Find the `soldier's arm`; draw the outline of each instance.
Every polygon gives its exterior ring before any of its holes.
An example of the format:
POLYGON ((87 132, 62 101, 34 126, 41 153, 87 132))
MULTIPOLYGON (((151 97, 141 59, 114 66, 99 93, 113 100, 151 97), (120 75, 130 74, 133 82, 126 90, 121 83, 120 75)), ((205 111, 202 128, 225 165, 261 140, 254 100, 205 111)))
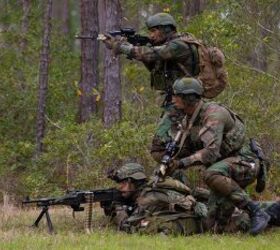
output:
POLYGON ((156 162, 161 163, 161 161, 165 153, 166 149, 166 143, 161 140, 157 135, 155 135, 152 142, 151 153, 151 155, 156 162))
POLYGON ((226 124, 230 118, 230 114, 223 108, 219 107, 210 107, 207 112, 205 118, 203 122, 203 126, 199 132, 200 139, 203 143, 203 149, 196 152, 188 157, 181 159, 185 167, 192 165, 199 164, 207 165, 215 163, 221 156, 220 154, 220 150, 223 138, 224 133, 224 129, 226 124))
POLYGON ((124 43, 120 45, 120 49, 121 53, 128 55, 128 56, 140 61, 144 62, 146 64, 150 64, 158 60, 164 60, 177 59, 184 58, 190 56, 191 56, 191 52, 189 48, 184 42, 180 41, 173 41, 165 45, 157 46, 153 47, 145 46, 133 46, 130 44, 124 43))

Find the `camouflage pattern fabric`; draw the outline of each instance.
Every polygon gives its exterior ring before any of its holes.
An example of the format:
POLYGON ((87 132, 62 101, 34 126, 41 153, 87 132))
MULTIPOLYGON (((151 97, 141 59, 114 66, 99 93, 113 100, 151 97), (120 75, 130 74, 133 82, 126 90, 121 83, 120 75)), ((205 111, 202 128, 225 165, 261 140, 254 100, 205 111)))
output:
MULTIPOLYGON (((200 112, 190 131, 189 135, 186 139, 180 154, 178 155, 178 159, 188 157, 188 162, 191 164, 202 164, 207 167, 214 163, 219 159, 224 159, 237 152, 242 148, 245 140, 245 130, 243 122, 233 113, 226 108, 216 103, 207 103, 205 102, 202 107, 200 112)), ((166 142, 170 140, 175 136, 178 124, 178 121, 183 121, 183 115, 177 116, 173 113, 168 113, 162 120, 157 129, 153 142, 151 151, 152 155, 155 153, 164 153, 166 142)))
POLYGON ((177 234, 182 234, 187 235, 200 232, 202 224, 201 223, 201 218, 207 214, 207 208, 204 204, 197 202, 194 197, 190 194, 190 189, 180 182, 171 178, 167 178, 166 180, 161 182, 155 189, 149 183, 141 192, 137 200, 137 208, 129 218, 124 222, 123 229, 130 232, 138 232, 151 234, 154 233, 177 234))
MULTIPOLYGON (((241 119, 227 108, 219 104, 210 102, 206 103, 205 101, 183 145, 182 149, 176 158, 184 162, 186 167, 192 165, 203 164, 206 168, 204 179, 206 183, 211 190, 210 199, 212 200, 209 205, 210 212, 211 216, 214 215, 214 220, 220 221, 222 226, 227 224, 227 221, 231 214, 234 206, 245 206, 250 199, 243 188, 252 183, 256 179, 259 169, 259 161, 256 156, 245 142, 245 128, 241 119), (219 207, 219 212, 214 209, 219 207)), ((155 158, 164 153, 166 138, 172 139, 174 135, 174 123, 170 123, 163 131, 158 131, 154 138, 151 153, 155 158), (169 131, 166 130, 169 125, 169 131)), ((189 119, 185 119, 187 123, 189 119)))
POLYGON ((140 213, 144 212, 145 213, 153 213, 159 211, 175 211, 177 206, 188 207, 192 207, 195 203, 195 199, 190 197, 186 198, 190 193, 190 189, 181 182, 169 177, 164 180, 161 180, 158 184, 156 188, 152 187, 153 180, 152 179, 142 191, 139 196, 137 200, 137 204, 140 213))
POLYGON ((194 65, 194 62, 198 62, 198 54, 196 46, 187 44, 180 39, 181 35, 175 34, 171 35, 164 44, 159 46, 134 46, 130 51, 129 56, 135 59, 143 62, 147 68, 151 73, 151 85, 154 89, 158 90, 162 90, 166 91, 168 88, 172 88, 172 86, 175 80, 182 77, 186 75, 178 64, 178 63, 183 65, 184 69, 188 72, 190 76, 194 76, 198 74, 198 65, 194 65))
MULTIPOLYGON (((165 43, 159 46, 130 46, 122 50, 122 53, 127 55, 130 57, 143 62, 146 67, 151 73, 151 87, 156 90, 158 90, 158 98, 156 98, 160 104, 159 104, 163 109, 164 116, 159 123, 157 132, 161 138, 164 134, 160 131, 167 131, 171 121, 168 119, 172 119, 170 113, 174 116, 180 116, 180 112, 176 110, 171 104, 170 96, 173 83, 177 79, 187 75, 191 76, 195 76, 199 74, 198 55, 198 51, 195 45, 188 44, 181 39, 184 35, 175 34, 170 34, 165 43)), ((158 157, 156 161, 159 161, 158 157)))
POLYGON ((116 178, 116 179, 121 180, 128 179, 126 178, 131 178, 135 180, 140 180, 145 179, 147 178, 145 174, 144 173, 144 167, 141 165, 137 163, 128 163, 124 165, 114 173, 116 178))
POLYGON ((166 235, 182 235, 186 236, 203 232, 202 226, 202 222, 201 218, 197 216, 192 212, 186 212, 182 213, 176 212, 164 212, 160 213, 156 213, 146 217, 137 224, 133 226, 133 232, 137 232, 143 234, 158 234, 158 233, 166 235))

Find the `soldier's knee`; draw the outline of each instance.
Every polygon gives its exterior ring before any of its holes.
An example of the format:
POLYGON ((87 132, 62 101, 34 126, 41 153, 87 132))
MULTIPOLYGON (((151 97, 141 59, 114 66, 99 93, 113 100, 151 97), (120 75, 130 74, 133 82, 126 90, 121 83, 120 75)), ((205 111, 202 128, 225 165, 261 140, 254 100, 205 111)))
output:
POLYGON ((204 176, 204 180, 207 185, 211 190, 220 194, 224 196, 227 196, 237 189, 239 189, 239 187, 237 183, 235 181, 228 177, 222 175, 221 173, 212 171, 206 171, 204 176))
POLYGON ((213 177, 214 179, 216 175, 219 175, 219 173, 212 171, 207 171, 207 169, 204 173, 204 174, 203 178, 205 183, 209 186, 209 183, 210 185, 213 181, 213 177))

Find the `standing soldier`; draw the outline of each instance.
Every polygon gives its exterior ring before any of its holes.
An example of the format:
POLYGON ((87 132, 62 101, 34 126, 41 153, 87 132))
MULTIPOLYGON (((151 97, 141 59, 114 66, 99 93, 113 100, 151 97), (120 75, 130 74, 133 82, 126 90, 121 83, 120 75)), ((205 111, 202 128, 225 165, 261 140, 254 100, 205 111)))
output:
MULTIPOLYGON (((176 108, 181 110, 185 115, 182 121, 183 131, 183 135, 181 136, 180 147, 175 157, 169 164, 169 172, 173 169, 186 169, 193 165, 203 165, 206 167, 204 180, 211 191, 209 202, 210 224, 216 229, 222 229, 226 225, 235 207, 245 210, 249 213, 251 220, 251 234, 255 235, 261 232, 267 226, 270 216, 260 208, 259 203, 252 201, 244 190, 246 186, 254 182, 257 177, 258 181, 263 180, 261 173, 265 173, 265 165, 263 160, 259 159, 252 148, 248 144, 245 139, 245 129, 244 124, 240 118, 227 107, 211 102, 204 102, 201 98, 203 90, 198 80, 191 78, 183 78, 175 81, 173 88, 174 95, 172 99, 176 108)), ((164 139, 161 143, 154 141, 152 151, 152 155, 157 159, 165 150, 164 139)), ((165 136, 167 137, 175 131, 170 131, 165 136)))
POLYGON ((162 118, 157 129, 157 133, 161 134, 168 128, 170 121, 168 120, 169 116, 163 116, 163 114, 172 111, 175 117, 179 116, 179 113, 175 111, 171 104, 172 94, 172 85, 176 79, 185 76, 197 76, 199 72, 199 58, 197 46, 195 44, 187 43, 181 39, 185 36, 177 34, 177 25, 173 17, 166 13, 159 13, 147 18, 146 25, 149 31, 150 45, 142 46, 134 46, 128 42, 116 39, 113 37, 108 37, 108 39, 104 40, 106 47, 114 50, 116 54, 124 54, 131 58, 142 61, 151 74, 151 88, 158 92, 158 101, 162 104, 161 107, 163 108, 162 118))

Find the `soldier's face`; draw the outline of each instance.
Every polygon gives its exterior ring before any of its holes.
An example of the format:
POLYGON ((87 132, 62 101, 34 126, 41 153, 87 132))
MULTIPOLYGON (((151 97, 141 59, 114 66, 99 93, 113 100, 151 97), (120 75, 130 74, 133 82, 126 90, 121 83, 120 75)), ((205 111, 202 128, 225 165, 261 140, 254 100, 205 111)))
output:
POLYGON ((136 190, 135 184, 130 181, 126 180, 125 180, 119 183, 119 188, 118 188, 122 193, 122 195, 124 198, 128 198, 132 196, 136 190))
POLYGON ((185 103, 182 98, 183 97, 181 97, 177 95, 173 95, 172 98, 172 102, 176 108, 180 110, 184 110, 185 108, 185 103))
POLYGON ((149 37, 153 44, 154 45, 159 45, 163 43, 165 41, 166 37, 165 35, 160 29, 156 28, 153 28, 149 29, 149 37))

